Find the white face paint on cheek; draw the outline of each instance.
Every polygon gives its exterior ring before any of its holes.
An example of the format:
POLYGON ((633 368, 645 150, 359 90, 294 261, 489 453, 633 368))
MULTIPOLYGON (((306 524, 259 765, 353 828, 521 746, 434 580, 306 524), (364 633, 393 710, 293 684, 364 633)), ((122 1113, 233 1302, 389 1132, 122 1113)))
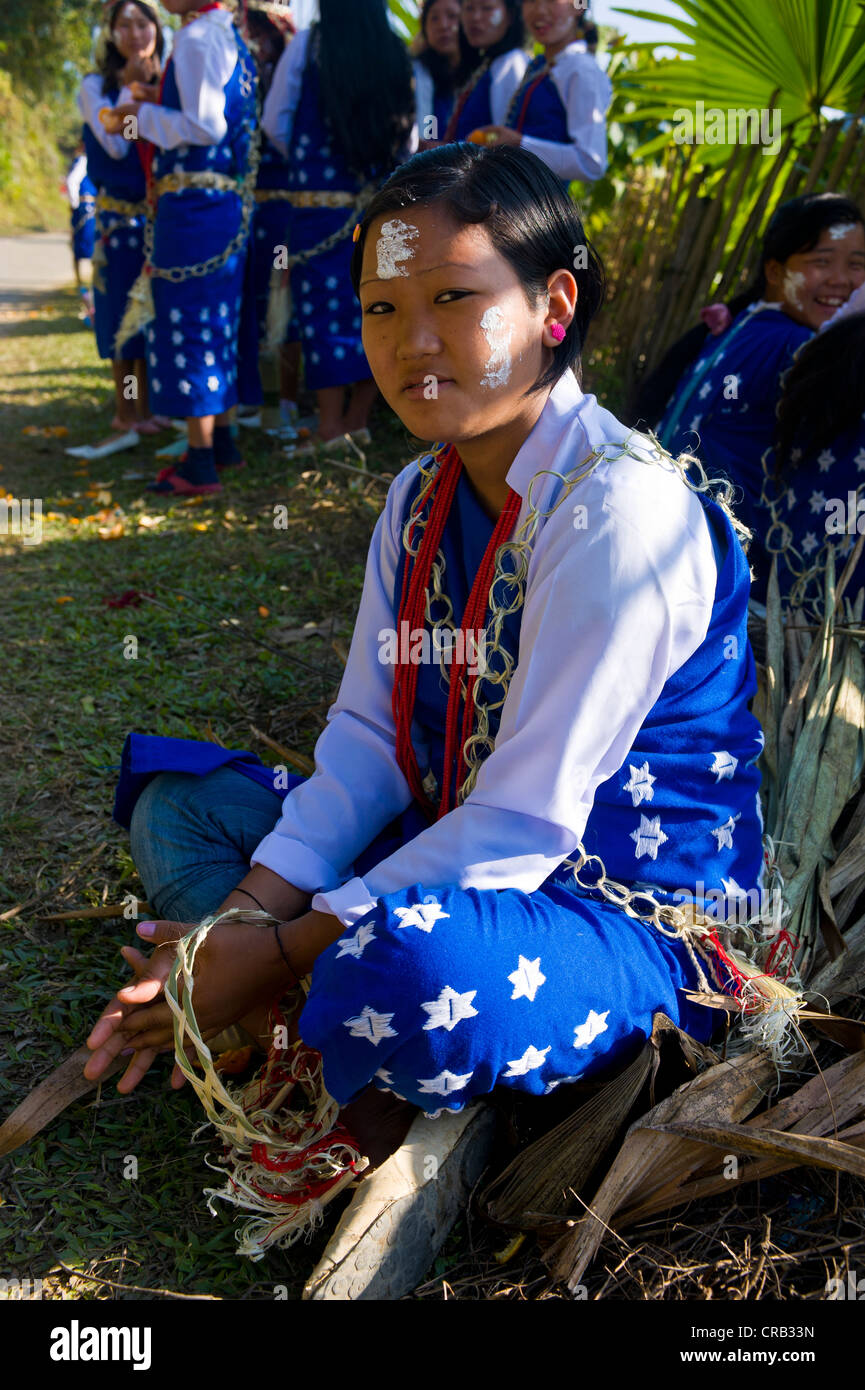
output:
POLYGON ((497 305, 486 310, 480 321, 480 325, 489 346, 490 354, 480 385, 485 388, 493 389, 506 385, 510 378, 512 364, 510 352, 510 342, 515 328, 506 322, 503 312, 497 305))
POLYGON ((838 224, 829 228, 829 236, 834 241, 840 240, 857 230, 858 223, 849 223, 847 224, 838 224))
POLYGON ((376 246, 378 278, 385 279, 408 276, 408 272, 397 263, 412 258, 415 254, 415 249, 408 244, 419 237, 419 229, 413 224, 408 224, 398 219, 393 219, 383 224, 376 246))
POLYGON ((497 8, 490 16, 489 21, 490 25, 496 27, 502 22, 503 16, 503 11, 501 8, 497 8))
POLYGON ((802 308, 800 292, 805 283, 806 278, 803 272, 795 271, 787 271, 784 278, 783 289, 784 297, 788 302, 798 309, 802 308))

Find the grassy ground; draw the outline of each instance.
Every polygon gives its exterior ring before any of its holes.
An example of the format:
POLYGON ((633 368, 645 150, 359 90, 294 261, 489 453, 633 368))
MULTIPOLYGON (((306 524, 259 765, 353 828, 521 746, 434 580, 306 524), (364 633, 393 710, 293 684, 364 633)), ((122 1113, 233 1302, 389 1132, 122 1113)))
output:
MULTIPOLYGON (((153 443, 86 467, 64 457, 64 444, 97 440, 111 415, 106 378, 72 291, 17 306, 0 317, 0 494, 43 500, 45 536, 38 546, 0 534, 0 815, 0 972, 5 1030, 0 1036, 0 1118, 81 1043, 98 1011, 124 975, 116 950, 131 939, 131 924, 121 920, 45 923, 43 915, 74 906, 114 903, 142 894, 124 834, 110 818, 115 769, 128 730, 216 740, 280 761, 251 731, 253 725, 287 748, 309 755, 337 685, 360 589, 365 551, 390 475, 412 454, 400 426, 384 412, 376 418, 369 479, 330 466, 325 474, 290 464, 259 434, 244 438, 251 467, 214 500, 169 502, 148 497, 143 483, 154 474, 153 443), (136 607, 110 608, 105 601, 132 589, 152 596, 136 607), (274 507, 287 507, 288 527, 274 528, 274 507), (302 635, 307 623, 326 634, 302 635)), ((210 1217, 205 1205, 207 1137, 191 1140, 202 1116, 195 1096, 166 1090, 167 1064, 125 1099, 111 1084, 74 1105, 37 1138, 0 1163, 0 1275, 44 1279, 46 1296, 61 1298, 137 1297, 137 1290, 248 1299, 296 1296, 325 1239, 253 1264, 237 1259, 229 1212, 210 1217)), ((589 1298, 662 1299, 823 1298, 826 1279, 862 1261, 863 1185, 825 1173, 800 1170, 608 1239, 586 1280, 589 1298)), ((509 1236, 472 1219, 459 1224, 417 1298, 517 1299, 557 1297, 530 1241, 500 1263, 509 1236)), ((602 362, 589 366, 586 384, 616 409, 615 386, 602 362)))

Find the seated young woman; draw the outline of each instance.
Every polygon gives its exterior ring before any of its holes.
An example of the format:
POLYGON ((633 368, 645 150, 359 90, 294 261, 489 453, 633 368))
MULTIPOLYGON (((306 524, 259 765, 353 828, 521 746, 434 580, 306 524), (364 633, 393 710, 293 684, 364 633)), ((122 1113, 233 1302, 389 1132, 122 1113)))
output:
POLYGON ((195 1010, 204 1038, 239 1021, 263 1036, 263 1018, 297 978, 311 974, 311 988, 297 1024, 302 1041, 322 1055, 324 1082, 363 1151, 377 1161, 399 1143, 414 1113, 457 1109, 500 1086, 540 1095, 633 1057, 661 1011, 702 1041, 722 1026, 723 1013, 694 1000, 692 991, 729 985, 723 964, 677 904, 752 890, 762 882, 758 727, 747 706, 757 683, 746 630, 749 570, 726 502, 687 482, 685 470, 580 390, 580 355, 603 294, 601 266, 592 251, 587 268, 572 270, 574 244, 587 244, 577 210, 548 166, 525 150, 456 144, 416 155, 376 194, 359 227, 351 273, 362 304, 364 348, 380 391, 410 432, 433 445, 395 478, 372 537, 359 612, 343 682, 316 748, 316 773, 280 793, 248 757, 207 745, 196 770, 187 744, 139 738, 127 759, 121 800, 131 824, 133 856, 159 921, 138 927, 153 956, 123 948, 137 978, 110 1002, 89 1037, 88 1077, 132 1050, 118 1090, 131 1092, 172 1039, 171 1013, 160 997, 175 954, 171 944, 208 913, 259 906, 276 918, 274 929, 232 919, 214 925, 196 961, 195 1010))

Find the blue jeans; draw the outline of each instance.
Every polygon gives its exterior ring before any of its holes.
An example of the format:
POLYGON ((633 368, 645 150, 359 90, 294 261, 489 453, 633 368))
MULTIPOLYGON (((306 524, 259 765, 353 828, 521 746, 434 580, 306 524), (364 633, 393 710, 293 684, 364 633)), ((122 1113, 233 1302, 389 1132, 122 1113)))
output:
POLYGON ((250 870, 250 856, 264 837, 273 830, 281 814, 281 797, 231 768, 221 768, 202 777, 168 771, 153 778, 139 798, 132 816, 130 835, 132 855, 156 918, 194 923, 214 912, 250 870))

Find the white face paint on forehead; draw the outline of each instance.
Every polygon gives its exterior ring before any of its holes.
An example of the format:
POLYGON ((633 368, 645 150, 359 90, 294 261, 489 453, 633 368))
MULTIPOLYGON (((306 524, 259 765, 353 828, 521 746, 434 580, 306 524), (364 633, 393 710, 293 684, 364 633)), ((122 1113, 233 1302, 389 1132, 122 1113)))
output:
POLYGON ((378 278, 383 279, 408 276, 408 272, 397 263, 412 258, 416 251, 408 243, 418 238, 420 234, 417 225, 408 224, 399 219, 392 219, 383 224, 376 245, 378 278))
POLYGON ((497 306, 491 306, 482 316, 480 325, 490 349, 490 355, 486 364, 485 373, 480 383, 483 388, 493 389, 506 385, 511 375, 512 362, 510 352, 510 342, 514 330, 513 325, 507 323, 502 310, 497 306))
POLYGON ((845 224, 837 224, 829 228, 829 236, 834 241, 839 241, 857 230, 859 224, 855 223, 847 223, 845 224))
POLYGON ((805 283, 806 278, 803 272, 787 270, 784 276, 783 291, 785 299, 795 307, 801 309, 801 301, 799 292, 805 283))

